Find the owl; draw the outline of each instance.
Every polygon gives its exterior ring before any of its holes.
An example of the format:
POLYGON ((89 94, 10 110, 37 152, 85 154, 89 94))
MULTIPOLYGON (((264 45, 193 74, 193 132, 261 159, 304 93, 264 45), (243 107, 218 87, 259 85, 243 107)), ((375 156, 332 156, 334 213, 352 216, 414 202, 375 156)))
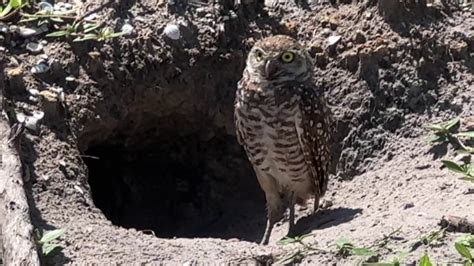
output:
POLYGON ((330 151, 333 133, 333 121, 322 92, 313 84, 313 64, 307 50, 294 39, 288 36, 278 35, 265 38, 255 43, 248 55, 245 69, 237 87, 234 114, 237 140, 243 147, 253 167, 260 185, 265 194, 267 211, 267 223, 261 244, 268 244, 274 224, 282 218, 289 207, 289 235, 294 229, 295 204, 304 206, 309 198, 314 197, 314 213, 318 210, 320 199, 326 191, 331 160, 330 151))

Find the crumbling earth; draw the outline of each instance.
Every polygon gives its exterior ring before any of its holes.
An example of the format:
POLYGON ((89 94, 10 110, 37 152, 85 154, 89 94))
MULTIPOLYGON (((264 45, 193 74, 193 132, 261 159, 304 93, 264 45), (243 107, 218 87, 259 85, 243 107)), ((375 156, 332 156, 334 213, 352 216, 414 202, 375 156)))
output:
MULTIPOLYGON (((58 244, 62 247, 40 261, 46 264, 133 263, 272 263, 302 248, 299 244, 281 245, 276 244, 288 231, 284 222, 275 228, 269 247, 256 245, 265 227, 264 199, 250 165, 235 139, 233 123, 233 103, 236 83, 240 78, 246 54, 254 42, 263 36, 280 33, 294 36, 308 47, 316 63, 315 81, 326 94, 337 121, 338 143, 334 149, 335 169, 322 211, 311 217, 305 208, 298 211, 300 233, 312 233, 305 240, 318 250, 294 257, 303 263, 332 264, 353 264, 364 260, 383 261, 406 251, 423 236, 440 229, 438 223, 444 214, 473 218, 472 185, 442 167, 440 160, 457 158, 450 145, 431 145, 425 125, 459 116, 464 121, 473 116, 474 20, 471 13, 454 6, 398 7, 396 16, 370 3, 313 5, 310 10, 292 7, 237 14, 213 4, 171 11, 161 2, 146 0, 113 2, 95 12, 97 20, 118 30, 126 23, 134 28, 130 34, 104 41, 73 42, 65 37, 47 38, 42 34, 27 38, 8 36, 16 45, 5 44, 3 105, 11 124, 16 124, 19 112, 28 116, 41 112, 45 115, 36 125, 24 129, 14 141, 18 146, 31 222, 37 230, 66 229, 58 244), (373 247, 386 240, 376 256, 339 256, 334 245, 342 237, 359 247, 373 247), (28 53, 24 46, 29 41, 47 39, 41 54, 28 53), (164 29, 173 24, 181 36, 177 40, 164 29), (49 69, 31 74, 31 68, 38 66, 38 59, 49 69)), ((459 233, 449 233, 435 245, 421 245, 410 251, 404 262, 415 263, 425 251, 436 262, 462 261, 452 243, 459 233)), ((89 1, 79 7, 82 13, 100 7, 100 3, 89 1)))

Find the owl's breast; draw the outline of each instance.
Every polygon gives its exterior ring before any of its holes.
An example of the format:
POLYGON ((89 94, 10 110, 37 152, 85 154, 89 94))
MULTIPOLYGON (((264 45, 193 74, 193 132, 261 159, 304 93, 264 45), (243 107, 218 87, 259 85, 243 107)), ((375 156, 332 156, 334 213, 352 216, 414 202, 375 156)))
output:
POLYGON ((237 122, 237 127, 240 128, 242 134, 244 147, 250 160, 259 170, 272 176, 278 182, 281 187, 292 187, 296 184, 302 183, 306 184, 310 180, 309 169, 306 164, 298 135, 301 130, 301 122, 302 118, 297 99, 295 98, 289 101, 278 103, 274 100, 270 100, 263 104, 257 106, 249 105, 242 103, 236 108, 237 122))

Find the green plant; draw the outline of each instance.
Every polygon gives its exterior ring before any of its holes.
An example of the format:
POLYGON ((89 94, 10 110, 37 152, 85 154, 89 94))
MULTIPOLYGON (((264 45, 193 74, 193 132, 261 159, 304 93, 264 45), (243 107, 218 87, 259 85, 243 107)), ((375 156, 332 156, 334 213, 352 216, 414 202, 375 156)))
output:
POLYGON ((458 252, 464 259, 463 264, 465 266, 473 266, 474 264, 474 256, 471 252, 470 248, 474 247, 474 235, 468 235, 457 239, 455 243, 455 248, 458 252))
POLYGON ((99 29, 99 25, 91 25, 90 27, 86 28, 85 28, 84 32, 85 34, 73 40, 75 42, 90 40, 104 41, 124 35, 127 32, 114 32, 112 28, 108 27, 106 27, 99 29), (92 33, 87 33, 91 31, 95 31, 92 33))
POLYGON ((27 0, 10 0, 6 6, 4 7, 0 6, 0 19, 6 19, 10 16, 15 14, 16 13, 21 9, 28 4, 27 0))
POLYGON ((401 253, 389 260, 385 262, 366 262, 362 263, 362 266, 400 266, 402 262, 408 255, 408 253, 406 252, 401 252, 401 253))
POLYGON ((474 235, 472 234, 470 235, 464 235, 458 238, 457 238, 455 242, 458 242, 468 247, 473 248, 474 248, 474 235))
POLYGON ((446 142, 457 143, 462 150, 463 151, 469 153, 474 153, 474 148, 466 145, 462 139, 474 139, 474 131, 471 131, 455 133, 453 132, 456 125, 460 124, 461 121, 459 117, 447 121, 435 124, 428 125, 427 128, 433 131, 433 135, 431 138, 431 142, 446 142))
POLYGON ((465 163, 461 165, 455 162, 447 160, 442 160, 442 163, 451 171, 462 174, 463 176, 461 179, 469 181, 474 182, 474 163, 469 164, 465 163))
POLYGON ((410 247, 408 251, 410 252, 415 250, 422 245, 428 246, 432 246, 438 244, 442 241, 445 236, 445 228, 441 228, 443 229, 436 230, 429 233, 420 237, 420 238, 410 245, 410 247))
POLYGON ((373 256, 377 255, 377 253, 368 248, 361 247, 357 247, 346 239, 342 238, 336 241, 337 254, 342 256, 345 257, 352 255, 361 256, 373 256))
POLYGON ((64 28, 63 26, 62 30, 57 31, 47 34, 46 37, 60 37, 64 36, 67 37, 72 36, 76 36, 78 33, 79 24, 75 23, 71 23, 73 24, 67 24, 64 28))
POLYGON ((301 248, 291 252, 284 255, 274 263, 278 265, 283 264, 283 265, 297 262, 302 260, 306 256, 315 252, 326 252, 326 250, 321 249, 314 246, 303 241, 306 237, 312 236, 312 234, 304 234, 306 235, 291 237, 285 237, 281 240, 277 242, 280 245, 284 245, 297 244, 301 246, 301 248))
POLYGON ((48 231, 42 232, 37 231, 37 238, 40 240, 37 240, 37 244, 41 247, 42 255, 46 256, 50 255, 55 249, 60 248, 60 245, 55 243, 54 244, 55 240, 62 236, 64 234, 64 230, 62 229, 58 229, 54 230, 48 231))
POLYGON ((426 253, 420 258, 419 263, 418 265, 421 266, 433 266, 432 262, 431 262, 429 257, 427 253, 426 253))
POLYGON ((448 121, 435 124, 428 125, 427 128, 433 131, 434 131, 434 135, 431 139, 432 142, 446 142, 450 140, 453 136, 452 130, 453 130, 456 125, 460 122, 460 118, 458 117, 448 121))

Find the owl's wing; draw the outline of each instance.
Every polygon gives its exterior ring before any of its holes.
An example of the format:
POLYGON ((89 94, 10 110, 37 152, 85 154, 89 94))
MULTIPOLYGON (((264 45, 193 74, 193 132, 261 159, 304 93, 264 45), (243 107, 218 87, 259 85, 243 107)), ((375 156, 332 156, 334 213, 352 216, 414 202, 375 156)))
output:
POLYGON ((242 86, 244 86, 244 79, 242 79, 238 82, 237 87, 236 96, 234 104, 234 122, 237 140, 240 145, 244 145, 244 140, 242 124, 240 120, 239 109, 240 108, 241 94, 243 89, 242 86))
POLYGON ((306 163, 310 166, 314 182, 316 187, 319 191, 319 196, 323 196, 327 186, 331 160, 330 148, 332 144, 332 140, 334 131, 331 115, 324 98, 321 92, 316 91, 312 86, 301 84, 301 99, 300 103, 301 117, 301 121, 299 127, 297 124, 298 131, 298 135, 302 149, 304 153, 306 163))

